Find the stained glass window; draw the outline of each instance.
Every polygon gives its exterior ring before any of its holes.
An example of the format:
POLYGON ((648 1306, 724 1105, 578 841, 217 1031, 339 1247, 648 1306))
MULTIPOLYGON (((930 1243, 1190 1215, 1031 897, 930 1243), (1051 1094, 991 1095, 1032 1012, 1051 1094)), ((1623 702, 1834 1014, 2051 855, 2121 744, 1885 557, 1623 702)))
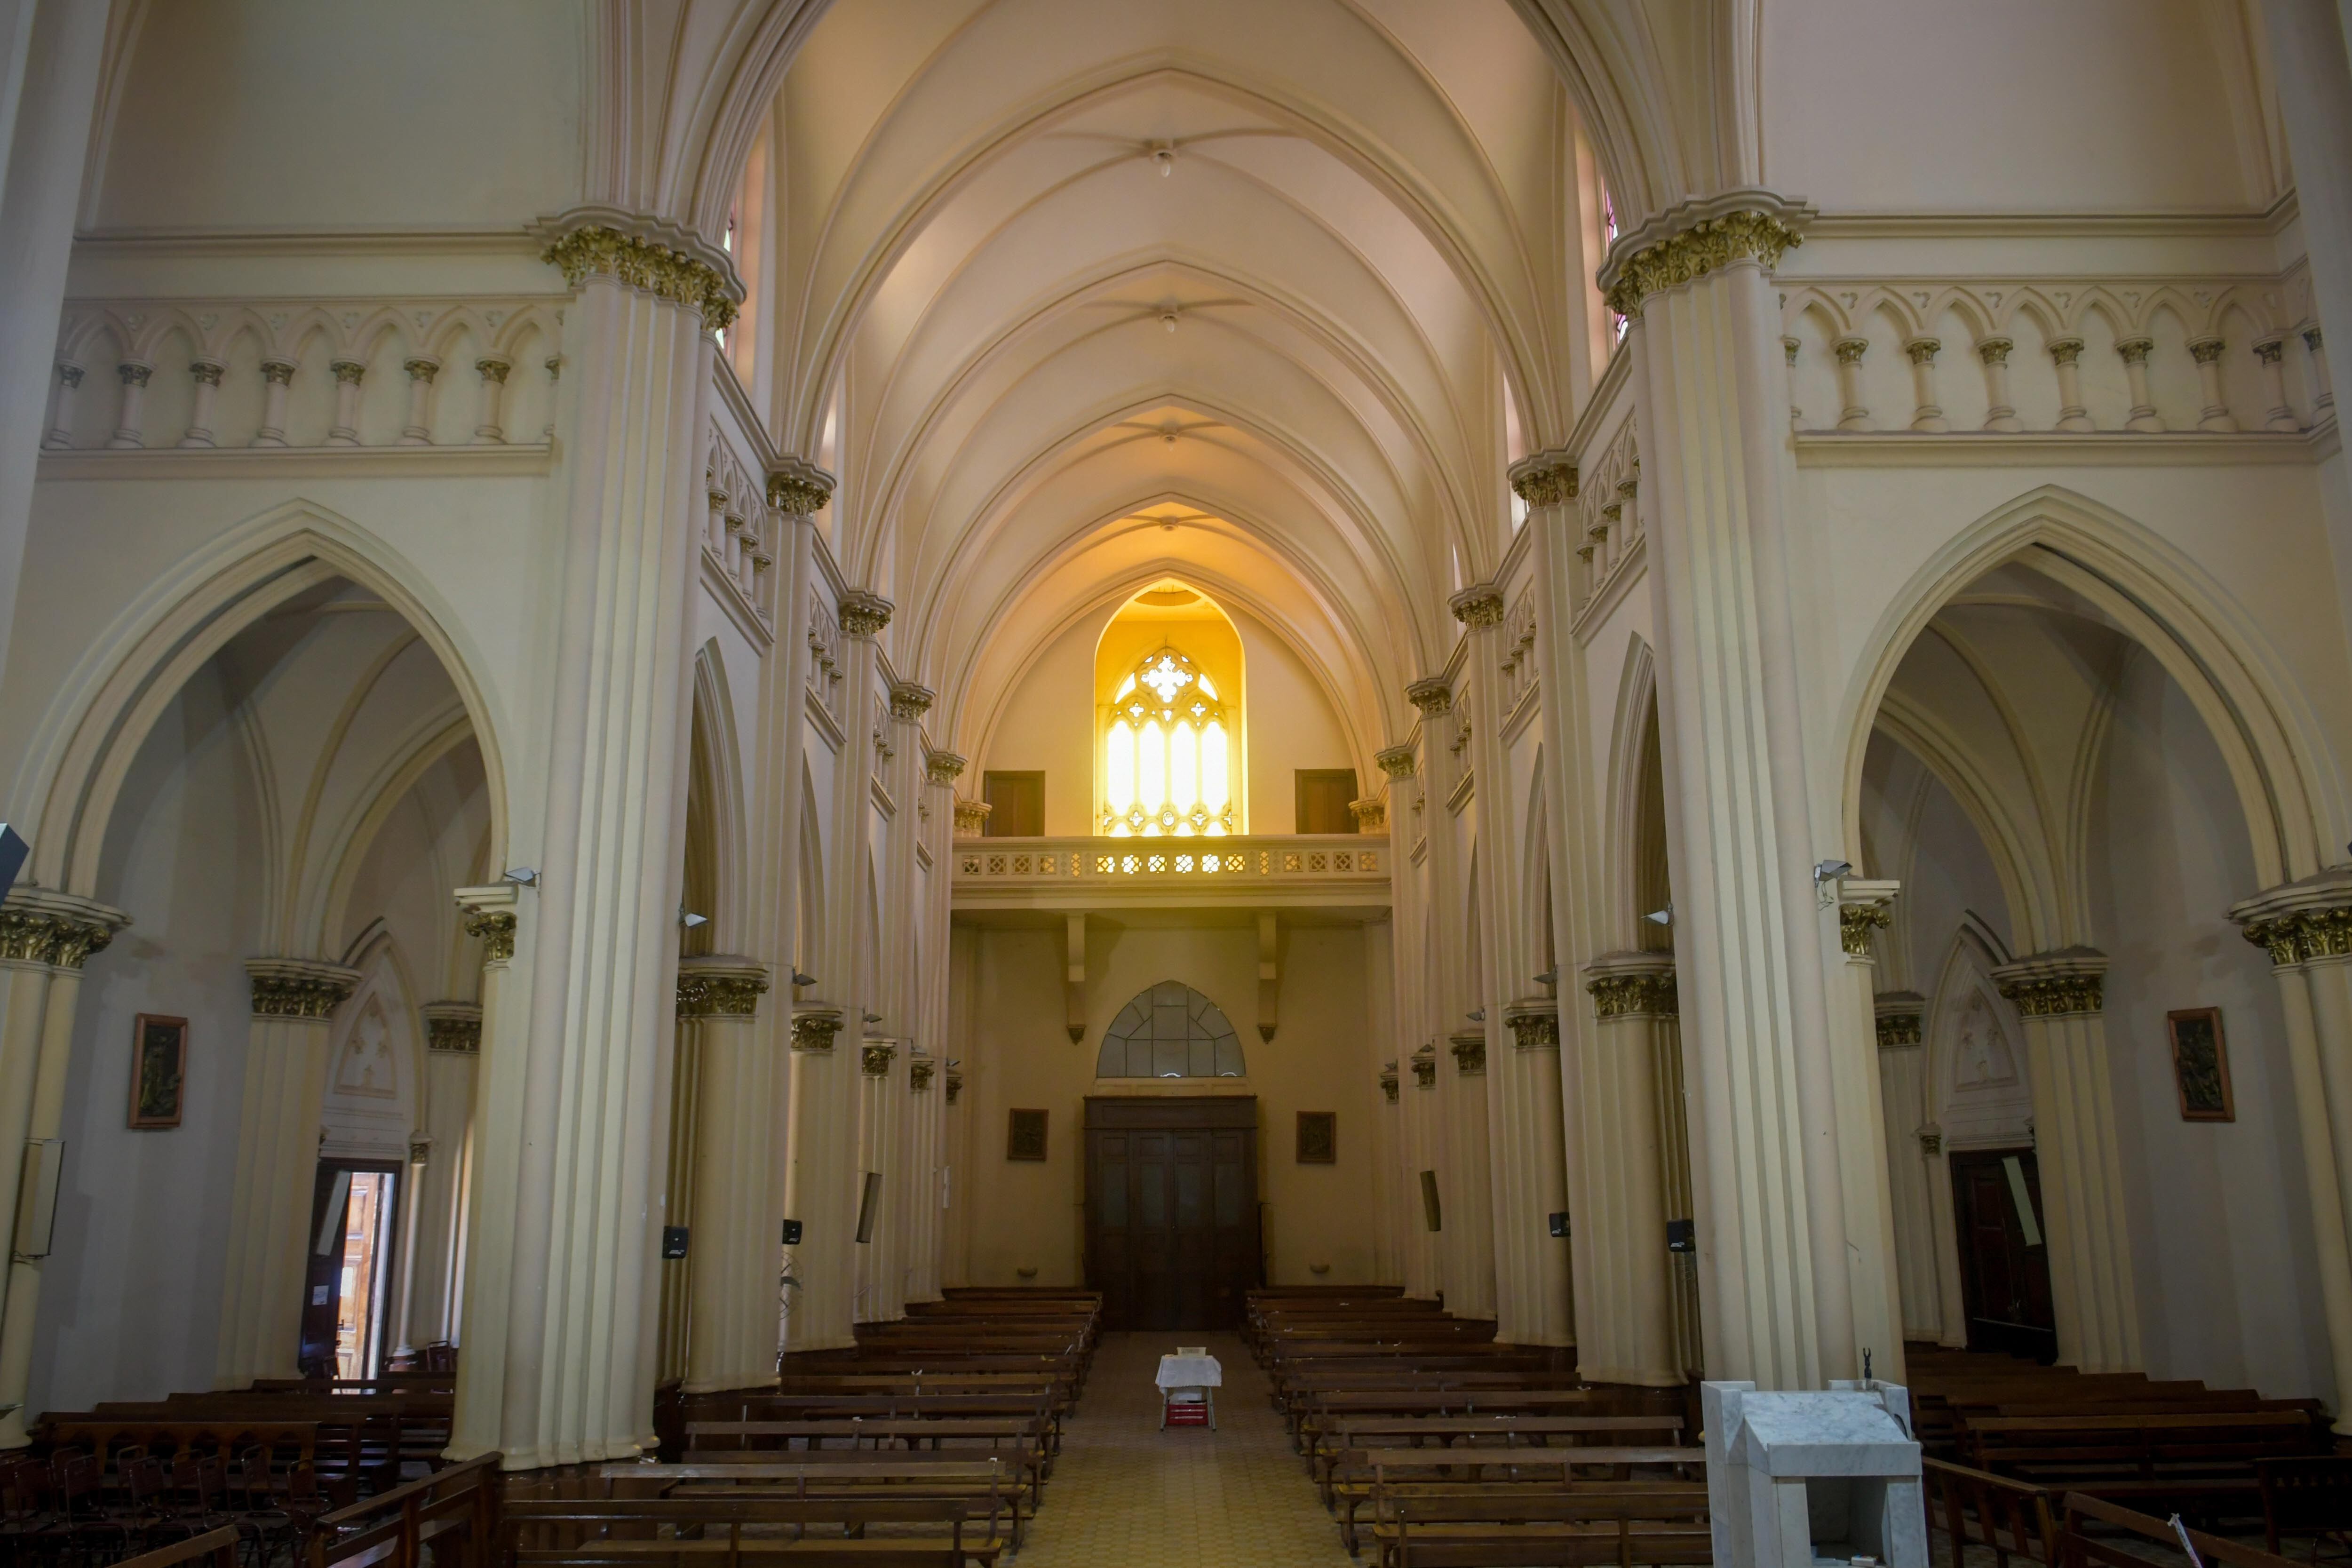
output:
POLYGON ((1211 679, 1177 648, 1166 644, 1145 658, 1121 682, 1108 710, 1104 737, 1105 799, 1098 821, 1101 832, 1109 837, 1220 837, 1234 831, 1231 734, 1227 710, 1211 679))
POLYGON ((1129 1003, 1106 1032, 1097 1068, 1097 1078, 1240 1078, 1246 1073, 1242 1045, 1223 1011, 1206 996, 1180 982, 1165 981, 1150 987, 1129 1003))

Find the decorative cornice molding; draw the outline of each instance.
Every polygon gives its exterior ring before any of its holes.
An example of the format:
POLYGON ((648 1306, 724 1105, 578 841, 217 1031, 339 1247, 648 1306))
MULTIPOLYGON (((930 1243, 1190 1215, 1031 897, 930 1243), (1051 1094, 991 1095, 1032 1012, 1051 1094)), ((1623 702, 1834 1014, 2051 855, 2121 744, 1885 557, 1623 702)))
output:
POLYGON ((950 786, 968 769, 968 760, 960 754, 950 752, 934 750, 927 752, 925 763, 926 776, 929 783, 943 786, 950 786))
POLYGON ((1500 626, 1507 612, 1502 592, 1492 584, 1476 584, 1459 591, 1449 597, 1447 605, 1454 617, 1465 626, 1475 630, 1500 626))
POLYGON ((2098 1015, 2103 1010, 2105 973, 2109 964, 2106 955, 2090 948, 2078 946, 2035 955, 1994 968, 1990 973, 1999 994, 2014 1004, 2021 1016, 2030 1018, 2098 1015))
POLYGON ((1920 1046, 1923 1039, 1923 1026, 1926 998, 1916 992, 1901 991, 1877 994, 1874 1005, 1877 1047, 1882 1050, 1920 1046))
POLYGON ((1629 318, 1639 317, 1648 298, 1746 259, 1754 259, 1768 272, 1777 266, 1785 251, 1801 243, 1801 231, 1817 214, 1811 206, 1759 188, 1741 188, 1670 207, 1617 241, 1596 279, 1611 309, 1629 318))
POLYGON ((257 1017, 288 1017, 321 1021, 331 1018, 340 1004, 352 994, 362 978, 361 972, 343 966, 314 961, 277 958, 256 958, 246 963, 252 991, 251 1012, 257 1017))
POLYGON ((793 1009, 791 1026, 790 1048, 796 1051, 829 1052, 833 1050, 835 1037, 843 1026, 845 1016, 841 1008, 825 1005, 803 1005, 793 1009))
POLYGON ((868 1039, 862 1043, 860 1058, 861 1069, 866 1076, 878 1079, 888 1076, 896 1049, 895 1043, 868 1039))
POLYGON ((1505 1010, 1504 1021, 1513 1033, 1515 1048, 1520 1051, 1545 1049, 1556 1050, 1561 1046, 1558 1004, 1549 1001, 1531 1001, 1514 1004, 1505 1010))
POLYGON ((1486 1071, 1487 1041, 1484 1031, 1455 1034, 1449 1037, 1449 1047, 1456 1061, 1458 1074, 1462 1076, 1481 1076, 1486 1071))
POLYGON ((1400 744, 1383 749, 1376 753, 1375 761, 1391 781, 1402 781, 1414 777, 1416 763, 1412 746, 1400 744))
POLYGON ((426 1023, 428 1050, 457 1055, 476 1055, 479 1053, 483 1025, 482 1008, 476 1003, 450 1000, 425 1004, 419 1010, 426 1023))
POLYGON ((838 605, 838 622, 842 631, 851 637, 870 638, 887 627, 895 611, 891 601, 868 590, 852 588, 844 592, 838 605))
POLYGON ((754 1016, 760 996, 769 991, 771 981, 767 966, 749 958, 730 955, 709 955, 681 959, 677 976, 676 1015, 679 1019, 754 1016))
POLYGON ((927 713, 936 700, 936 691, 912 681, 898 681, 891 686, 888 698, 889 710, 893 718, 903 722, 917 722, 927 713))
POLYGON ((1528 455, 1511 466, 1507 474, 1513 491, 1530 508, 1559 504, 1579 495, 1580 474, 1577 464, 1563 452, 1549 451, 1528 455))
POLYGON ((766 477, 765 489, 768 505, 783 512, 809 517, 827 505, 838 481, 833 474, 796 458, 785 458, 766 477))
POLYGON ((1672 953, 1626 952, 1601 955, 1584 966, 1585 988, 1593 999, 1596 1018, 1605 1019, 1628 1016, 1678 1016, 1678 994, 1672 953))
POLYGON ((1451 710, 1454 696, 1448 681, 1443 677, 1425 677, 1410 683, 1404 689, 1408 701, 1424 716, 1436 716, 1451 710))
POLYGON ((576 289, 589 276, 608 276, 624 285, 698 311, 708 328, 721 331, 734 320, 743 291, 724 252, 711 252, 698 237, 675 225, 610 207, 583 206, 533 226, 533 235, 547 241, 541 258, 562 270, 568 285, 576 289))

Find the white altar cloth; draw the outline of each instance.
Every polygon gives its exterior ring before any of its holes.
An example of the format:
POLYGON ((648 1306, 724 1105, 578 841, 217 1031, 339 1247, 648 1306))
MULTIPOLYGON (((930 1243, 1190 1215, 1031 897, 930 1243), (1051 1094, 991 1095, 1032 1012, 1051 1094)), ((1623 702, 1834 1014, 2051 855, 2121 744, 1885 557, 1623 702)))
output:
POLYGON ((1208 1355, 1187 1355, 1165 1354, 1160 1358, 1155 1382, 1162 1391, 1187 1388, 1218 1387, 1222 1385, 1222 1366, 1215 1357, 1208 1355))

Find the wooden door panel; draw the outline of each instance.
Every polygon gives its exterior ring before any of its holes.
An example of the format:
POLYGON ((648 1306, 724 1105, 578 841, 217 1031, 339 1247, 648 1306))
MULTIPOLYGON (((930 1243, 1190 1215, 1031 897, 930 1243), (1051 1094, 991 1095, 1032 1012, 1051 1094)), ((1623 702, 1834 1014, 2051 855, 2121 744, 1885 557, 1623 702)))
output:
POLYGON ((1257 1279, 1255 1100, 1241 1097, 1151 1100, 1106 1097, 1087 1101, 1087 1265, 1089 1286, 1103 1291, 1107 1327, 1146 1332, 1237 1326, 1247 1289, 1257 1279))
POLYGON ((2057 1351, 2046 1239, 2040 1231, 2041 1194, 2034 1152, 2028 1149, 1958 1152, 1948 1156, 1954 1187, 1955 1219, 1969 1348, 2053 1360, 2057 1351), (2021 1214, 2015 1188, 2022 1183, 2032 1220, 2021 1214), (2019 1182, 2011 1182, 2011 1162, 2014 1160, 2019 1182))

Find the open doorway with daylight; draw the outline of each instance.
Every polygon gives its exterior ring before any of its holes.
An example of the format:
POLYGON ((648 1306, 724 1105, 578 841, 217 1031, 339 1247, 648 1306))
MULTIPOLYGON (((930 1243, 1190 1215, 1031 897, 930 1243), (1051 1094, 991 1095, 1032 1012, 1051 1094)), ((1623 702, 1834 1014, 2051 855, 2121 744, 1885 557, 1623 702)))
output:
POLYGON ((393 1242, 397 1233, 401 1168, 393 1164, 324 1162, 319 1164, 304 1290, 299 1366, 303 1376, 356 1380, 379 1376, 386 1351, 393 1242))

